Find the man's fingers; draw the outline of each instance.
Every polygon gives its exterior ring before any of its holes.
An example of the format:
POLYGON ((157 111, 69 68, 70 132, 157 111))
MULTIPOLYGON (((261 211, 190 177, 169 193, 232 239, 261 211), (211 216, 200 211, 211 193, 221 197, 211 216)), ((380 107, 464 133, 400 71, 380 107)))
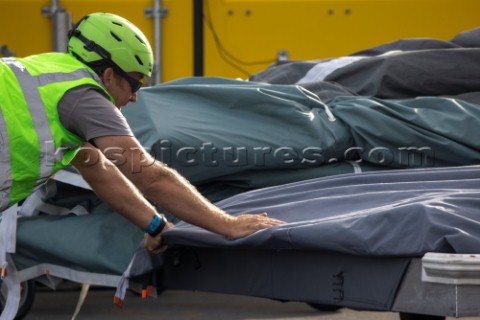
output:
POLYGON ((261 218, 261 221, 267 223, 271 224, 272 225, 281 224, 285 223, 284 221, 269 217, 268 217, 266 212, 262 213, 256 215, 260 218, 261 218))
POLYGON ((154 238, 150 237, 146 232, 144 235, 144 246, 146 249, 154 254, 158 254, 163 252, 167 250, 168 246, 166 245, 162 245, 161 237, 160 235, 154 238))

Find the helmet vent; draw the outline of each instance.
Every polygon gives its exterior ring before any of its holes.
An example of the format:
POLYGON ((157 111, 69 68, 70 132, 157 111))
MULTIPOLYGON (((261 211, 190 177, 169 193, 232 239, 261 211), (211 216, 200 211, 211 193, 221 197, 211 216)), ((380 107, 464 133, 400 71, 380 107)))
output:
POLYGON ((144 65, 141 59, 136 55, 135 56, 135 57, 137 61, 140 65, 144 65))
POLYGON ((134 36, 138 39, 136 40, 138 40, 143 44, 145 44, 145 42, 137 35, 134 36))
POLYGON ((124 25, 119 22, 113 21, 112 20, 112 24, 119 25, 117 26, 122 26, 124 25))
POLYGON ((117 40, 119 42, 123 41, 122 40, 122 39, 115 34, 116 33, 110 32, 111 36, 117 40))

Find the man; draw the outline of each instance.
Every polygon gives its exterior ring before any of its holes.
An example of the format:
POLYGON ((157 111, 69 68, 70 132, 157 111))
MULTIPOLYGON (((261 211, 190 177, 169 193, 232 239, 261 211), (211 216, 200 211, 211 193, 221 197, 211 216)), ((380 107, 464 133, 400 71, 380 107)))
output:
POLYGON ((283 222, 267 217, 266 213, 231 216, 209 202, 183 177, 162 163, 153 160, 134 137, 120 109, 130 102, 135 102, 143 79, 151 76, 153 60, 152 50, 144 34, 135 26, 124 18, 108 13, 93 13, 81 19, 69 33, 68 53, 47 53, 21 58, 5 58, 0 60, 0 148, 0 212, 28 196, 56 172, 70 163, 75 167, 96 193, 116 211, 134 224, 146 231, 145 246, 156 254, 166 249, 161 244, 161 233, 171 225, 157 212, 147 199, 151 200, 180 219, 232 239, 242 237, 261 229, 276 225, 283 222))

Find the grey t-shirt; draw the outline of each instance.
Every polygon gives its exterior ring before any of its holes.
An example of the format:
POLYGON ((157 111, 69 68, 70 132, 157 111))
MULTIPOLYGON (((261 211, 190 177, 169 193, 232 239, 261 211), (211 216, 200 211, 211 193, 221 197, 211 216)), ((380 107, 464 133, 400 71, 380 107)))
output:
POLYGON ((82 86, 68 91, 58 103, 58 111, 61 123, 66 129, 89 142, 95 138, 103 136, 116 136, 121 135, 134 136, 125 118, 118 108, 114 105, 101 93, 96 88, 89 86, 82 86))

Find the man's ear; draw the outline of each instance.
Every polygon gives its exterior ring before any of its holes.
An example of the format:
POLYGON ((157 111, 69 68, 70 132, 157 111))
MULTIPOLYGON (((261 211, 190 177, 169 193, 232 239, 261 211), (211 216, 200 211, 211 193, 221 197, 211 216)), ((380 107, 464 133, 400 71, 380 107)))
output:
POLYGON ((106 89, 109 89, 112 84, 112 83, 114 80, 114 72, 112 68, 110 67, 108 67, 103 71, 101 79, 106 89))

